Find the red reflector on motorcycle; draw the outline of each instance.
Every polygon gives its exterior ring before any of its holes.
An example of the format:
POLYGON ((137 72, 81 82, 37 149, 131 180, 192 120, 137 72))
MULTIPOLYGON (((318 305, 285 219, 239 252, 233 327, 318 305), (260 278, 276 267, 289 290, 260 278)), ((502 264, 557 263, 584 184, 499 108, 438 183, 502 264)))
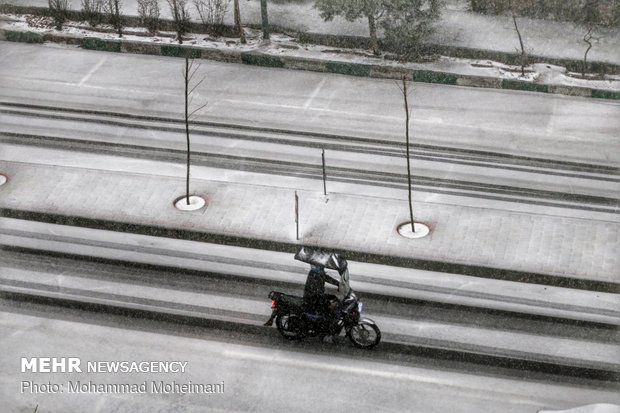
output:
POLYGON ((272 299, 271 308, 276 308, 277 304, 275 300, 272 299))

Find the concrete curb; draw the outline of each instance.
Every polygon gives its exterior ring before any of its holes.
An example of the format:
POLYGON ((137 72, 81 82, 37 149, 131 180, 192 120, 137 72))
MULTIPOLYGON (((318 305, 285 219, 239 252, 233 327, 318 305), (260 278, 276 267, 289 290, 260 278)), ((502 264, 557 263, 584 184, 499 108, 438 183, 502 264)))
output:
POLYGON ((242 52, 182 45, 163 45, 120 39, 103 39, 96 37, 85 37, 61 35, 50 33, 43 34, 32 32, 0 29, 0 40, 40 44, 46 42, 64 43, 79 46, 85 49, 110 52, 198 58, 230 63, 238 63, 258 66, 341 74, 356 76, 389 79, 401 79, 403 75, 408 75, 410 79, 418 82, 486 88, 527 91, 602 99, 620 100, 620 91, 606 90, 562 85, 540 84, 519 80, 512 80, 483 76, 477 76, 427 70, 408 69, 396 66, 392 67, 362 63, 341 62, 292 56, 277 56, 260 51, 242 52))
MULTIPOLYGON (((274 329, 263 327, 259 321, 217 315, 184 313, 183 311, 175 312, 167 312, 162 309, 136 306, 124 306, 120 303, 88 302, 77 297, 67 298, 53 294, 39 294, 32 292, 18 292, 1 290, 0 295, 3 299, 19 302, 72 309, 94 313, 102 313, 125 317, 139 318, 163 322, 169 322, 187 326, 193 326, 211 329, 218 329, 262 336, 274 336, 274 329)), ((534 360, 518 357, 519 355, 484 354, 466 350, 447 348, 439 343, 428 345, 399 341, 396 336, 396 340, 385 340, 376 348, 384 353, 411 356, 418 356, 449 361, 455 361, 522 371, 526 371, 610 382, 620 382, 620 374, 616 371, 599 368, 572 365, 561 360, 534 360)))
MULTIPOLYGON (((54 224, 80 227, 187 240, 289 253, 293 254, 298 250, 300 244, 261 239, 248 238, 234 235, 211 233, 148 225, 141 225, 125 222, 121 222, 58 214, 2 208, 0 212, 0 216, 7 218, 13 218, 54 224)), ((616 293, 620 292, 620 284, 609 282, 588 280, 534 273, 528 273, 505 269, 427 260, 395 256, 385 256, 364 251, 346 250, 333 250, 353 261, 411 268, 440 272, 468 275, 476 277, 536 284, 603 292, 616 293)))

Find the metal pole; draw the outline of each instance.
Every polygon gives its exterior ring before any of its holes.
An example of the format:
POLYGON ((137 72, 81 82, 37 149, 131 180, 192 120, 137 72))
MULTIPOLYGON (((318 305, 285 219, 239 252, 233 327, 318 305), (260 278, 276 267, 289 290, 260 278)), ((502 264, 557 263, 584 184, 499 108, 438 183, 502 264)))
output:
POLYGON ((323 181, 324 193, 325 197, 327 195, 326 188, 326 174, 325 155, 325 151, 326 150, 322 149, 322 163, 323 181))
POLYGON ((298 205, 299 203, 298 198, 297 191, 295 191, 295 213, 296 233, 296 240, 299 240, 299 216, 298 205))
POLYGON ((189 96, 190 92, 188 91, 190 79, 190 70, 189 59, 187 56, 185 59, 185 70, 184 74, 185 86, 185 113, 184 111, 185 119, 185 129, 186 133, 187 153, 186 178, 186 205, 190 205, 189 195, 190 189, 190 153, 191 155, 190 146, 189 117, 189 96))
POLYGON ((411 164, 410 161, 410 133, 409 129, 410 115, 407 92, 407 75, 403 75, 403 91, 404 101, 406 116, 406 152, 407 162, 408 184, 408 194, 409 208, 411 223, 411 229, 412 233, 415 233, 414 219, 413 215, 412 192, 411 164))

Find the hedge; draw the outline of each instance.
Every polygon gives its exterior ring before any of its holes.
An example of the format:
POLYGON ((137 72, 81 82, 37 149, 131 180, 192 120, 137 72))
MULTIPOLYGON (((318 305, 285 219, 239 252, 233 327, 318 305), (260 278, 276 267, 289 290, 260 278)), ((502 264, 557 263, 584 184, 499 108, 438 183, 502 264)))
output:
POLYGON ((603 90, 593 89, 592 92, 592 97, 595 98, 605 99, 620 100, 620 91, 613 91, 603 90))
POLYGON ((433 83, 438 83, 442 84, 455 85, 457 81, 457 76, 452 74, 439 72, 427 71, 420 71, 416 70, 413 74, 413 80, 418 82, 433 83))
POLYGON ((548 85, 537 84, 521 81, 505 79, 502 82, 502 89, 508 89, 526 91, 538 92, 549 93, 548 85))
POLYGON ((201 50, 175 45, 161 45, 160 52, 162 56, 175 57, 201 58, 201 50))
POLYGON ((8 31, 6 30, 5 35, 7 41, 17 42, 32 43, 43 43, 43 37, 41 34, 33 32, 8 31))
POLYGON ((250 65, 254 65, 258 66, 269 67, 284 68, 284 63, 279 57, 275 56, 260 54, 246 52, 241 54, 241 59, 242 63, 250 65))
POLYGON ((336 62, 328 62, 326 65, 326 69, 328 72, 348 75, 359 76, 366 76, 366 77, 370 75, 370 66, 359 64, 348 63, 336 62))
POLYGON ((97 38, 85 38, 82 44, 83 49, 102 51, 121 52, 121 43, 118 41, 105 41, 101 39, 97 38))

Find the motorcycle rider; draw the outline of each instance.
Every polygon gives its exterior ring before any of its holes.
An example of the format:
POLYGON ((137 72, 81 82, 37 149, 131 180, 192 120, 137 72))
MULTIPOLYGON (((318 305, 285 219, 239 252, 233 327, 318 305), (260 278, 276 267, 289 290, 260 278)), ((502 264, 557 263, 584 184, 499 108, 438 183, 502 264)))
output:
MULTIPOLYGON (((330 307, 330 300, 325 293, 325 282, 338 286, 339 282, 324 272, 324 267, 317 265, 312 265, 306 281, 304 292, 303 300, 306 311, 315 311, 326 318, 329 326, 328 329, 333 328, 332 324, 336 321, 332 314, 334 309, 330 307)), ((322 334, 319 339, 333 344, 332 337, 322 334)))
MULTIPOLYGON (((324 272, 324 266, 316 265, 311 265, 311 268, 308 274, 305 285, 303 299, 303 303, 305 311, 315 311, 325 316, 329 317, 330 309, 328 308, 329 304, 329 300, 325 295, 325 284, 326 282, 336 286, 340 285, 338 281, 324 272)), ((275 317, 276 312, 274 310, 264 326, 271 326, 275 317)))
POLYGON ((325 315, 328 313, 327 309, 329 301, 325 295, 325 284, 326 282, 336 286, 340 285, 338 281, 327 274, 326 273, 323 266, 317 265, 311 265, 311 268, 308 274, 305 285, 303 298, 305 307, 308 312, 314 310, 325 315))

